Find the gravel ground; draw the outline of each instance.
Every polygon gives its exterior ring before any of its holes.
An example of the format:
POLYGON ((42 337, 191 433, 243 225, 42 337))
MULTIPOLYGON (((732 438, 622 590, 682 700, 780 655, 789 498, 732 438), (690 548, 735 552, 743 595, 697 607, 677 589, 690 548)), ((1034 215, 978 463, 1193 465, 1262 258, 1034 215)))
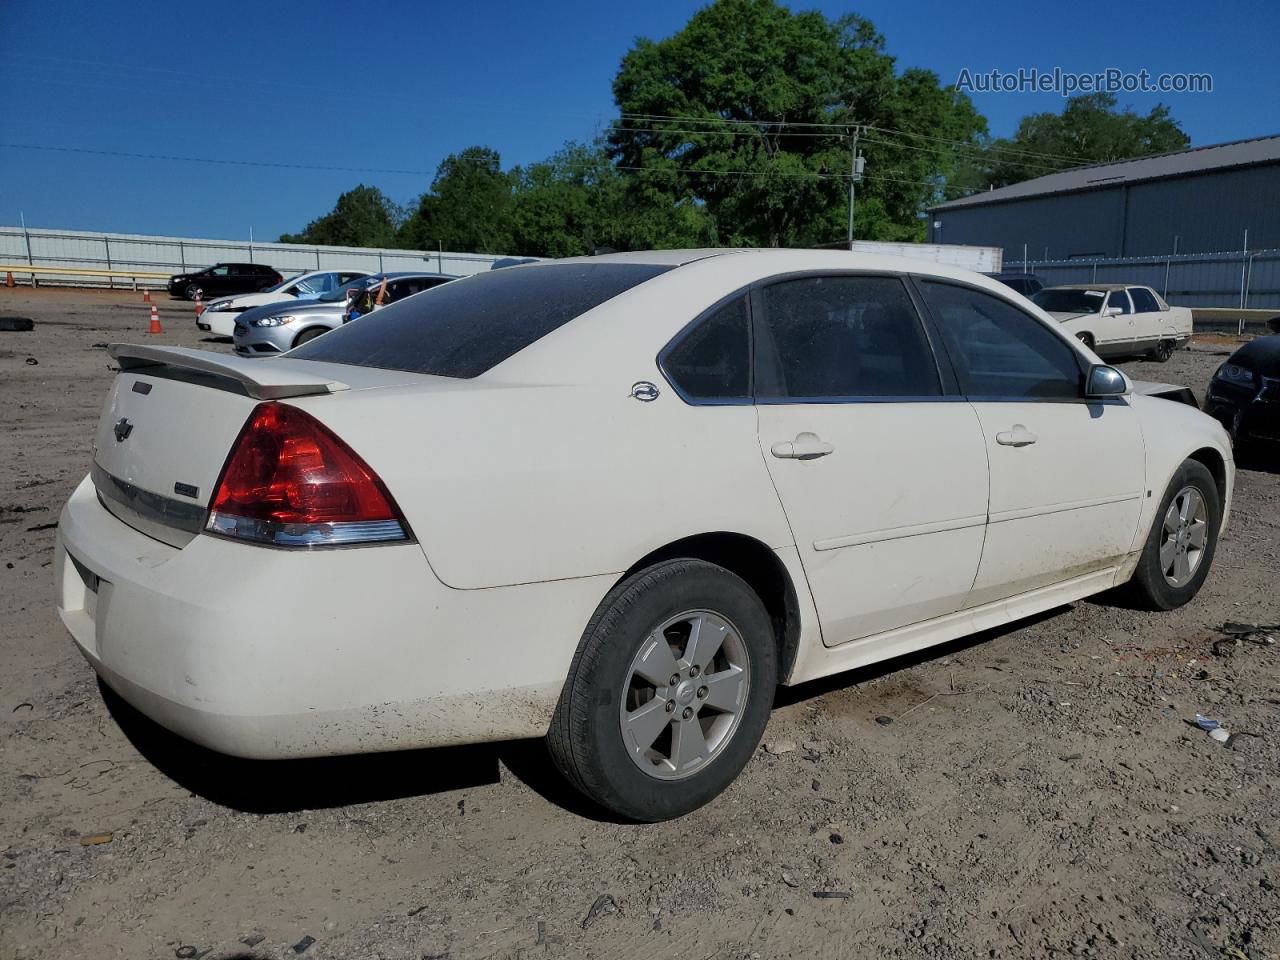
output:
MULTIPOLYGON (((58 508, 88 466, 92 427, 111 376, 104 341, 146 338, 147 315, 138 294, 0 289, 0 312, 35 318, 34 333, 0 333, 0 398, 10 424, 0 444, 0 958, 311 958, 758 957, 1280 957, 1280 777, 1280 646, 1214 644, 1223 621, 1279 622, 1280 470, 1264 463, 1239 472, 1233 518, 1202 596, 1177 612, 1151 615, 1101 597, 910 659, 781 692, 764 743, 738 783, 714 804, 675 823, 640 827, 605 820, 556 781, 537 742, 278 764, 229 760, 173 738, 102 693, 52 609, 51 554, 58 508), (1219 719, 1239 736, 1223 747, 1193 725, 1196 712, 1219 719)), ((1200 343, 1165 364, 1127 363, 1132 376, 1204 386, 1229 343, 1200 343)), ((229 348, 200 340, 189 306, 159 297, 165 343, 229 348)))

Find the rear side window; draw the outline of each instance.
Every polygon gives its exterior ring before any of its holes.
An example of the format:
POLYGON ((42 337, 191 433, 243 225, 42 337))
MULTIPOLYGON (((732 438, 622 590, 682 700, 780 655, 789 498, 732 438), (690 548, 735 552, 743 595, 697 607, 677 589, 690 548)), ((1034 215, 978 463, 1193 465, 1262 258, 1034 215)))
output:
POLYGON ((900 279, 892 277, 828 276, 797 279, 773 284, 764 289, 765 323, 761 326, 760 375, 756 396, 767 399, 810 400, 834 400, 864 397, 928 397, 942 394, 934 357, 914 307, 900 279))
POLYGON ((1133 302, 1135 312, 1158 312, 1160 308, 1153 294, 1144 288, 1130 288, 1129 293, 1133 302))
POLYGON ((725 305, 703 319, 679 338, 661 359, 662 369, 681 394, 688 400, 750 402, 750 358, 747 302, 744 295, 725 305))
POLYGON ((659 265, 606 263, 569 263, 538 265, 493 271, 448 283, 375 312, 291 351, 290 357, 457 378, 477 377, 580 315, 671 268, 659 265))
POLYGON ((918 286, 945 342, 965 395, 982 398, 1021 399, 1070 399, 1079 397, 1082 374, 1073 349, 1043 324, 1006 301, 979 290, 922 279, 918 286))

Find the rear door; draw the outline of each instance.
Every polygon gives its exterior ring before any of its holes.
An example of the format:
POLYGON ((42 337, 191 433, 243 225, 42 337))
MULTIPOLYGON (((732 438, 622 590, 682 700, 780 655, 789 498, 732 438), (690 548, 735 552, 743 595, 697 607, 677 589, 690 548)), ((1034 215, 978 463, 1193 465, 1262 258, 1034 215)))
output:
POLYGON ((1134 539, 1145 485, 1145 448, 1139 419, 1125 396, 1092 401, 1081 398, 1086 366, 1081 356, 1040 320, 989 292, 955 282, 921 279, 916 282, 938 334, 951 359, 960 385, 982 425, 990 471, 989 519, 981 562, 968 603, 969 607, 1009 597, 1114 565, 1129 552, 1134 539))
POLYGON ((764 285, 753 294, 756 359, 756 396, 761 450, 790 523, 822 625, 824 643, 831 646, 954 612, 964 604, 977 569, 986 517, 988 477, 982 430, 971 407, 947 392, 930 343, 902 277, 843 274, 789 278, 764 285))
POLYGON ((1146 288, 1134 287, 1127 290, 1134 307, 1133 321, 1135 329, 1135 342, 1142 349, 1154 348, 1161 338, 1165 319, 1153 293, 1146 288))

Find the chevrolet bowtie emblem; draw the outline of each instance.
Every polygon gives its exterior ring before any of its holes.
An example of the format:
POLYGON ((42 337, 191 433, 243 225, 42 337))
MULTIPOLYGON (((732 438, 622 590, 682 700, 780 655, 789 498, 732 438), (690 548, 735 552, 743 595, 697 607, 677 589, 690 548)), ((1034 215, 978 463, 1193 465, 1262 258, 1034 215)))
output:
POLYGON ((130 436, 134 426, 126 417, 119 420, 114 426, 114 434, 117 442, 122 442, 130 436))

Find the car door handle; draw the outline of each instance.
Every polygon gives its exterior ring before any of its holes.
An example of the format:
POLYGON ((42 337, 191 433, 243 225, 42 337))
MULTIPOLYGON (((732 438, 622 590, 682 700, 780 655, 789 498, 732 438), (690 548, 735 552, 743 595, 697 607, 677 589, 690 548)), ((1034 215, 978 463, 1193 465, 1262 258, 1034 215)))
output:
POLYGON ((1038 436, 1030 431, 1023 424, 1015 424, 1011 431, 997 433, 996 442, 1001 445, 1016 447, 1028 446, 1037 442, 1038 436))
POLYGON ((807 460, 816 459, 834 453, 834 446, 821 440, 816 434, 809 432, 802 432, 792 441, 785 441, 774 443, 770 449, 773 456, 778 458, 807 460))

